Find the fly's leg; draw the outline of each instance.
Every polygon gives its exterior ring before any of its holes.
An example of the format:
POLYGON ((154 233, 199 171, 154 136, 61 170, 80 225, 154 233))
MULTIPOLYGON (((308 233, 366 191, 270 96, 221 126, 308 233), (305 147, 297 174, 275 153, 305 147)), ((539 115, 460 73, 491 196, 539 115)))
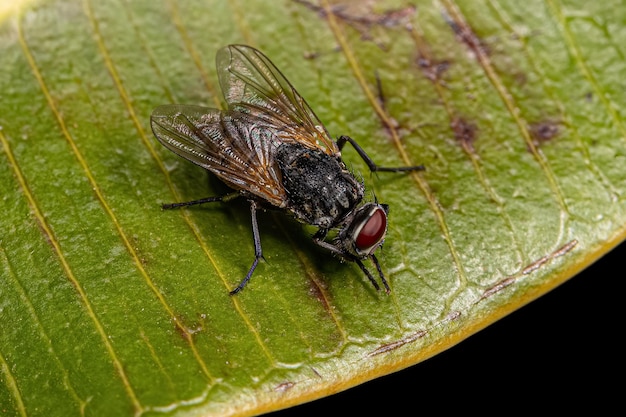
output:
MULTIPOLYGON (((363 272, 366 275, 377 291, 380 291, 380 287, 370 272, 365 266, 360 259, 346 252, 340 248, 332 244, 325 241, 324 239, 328 231, 327 229, 319 229, 312 238, 317 245, 326 249, 332 253, 342 258, 356 263, 363 272)), ((386 280, 382 272, 382 270, 377 260, 374 255, 370 255, 373 261, 376 266, 387 293, 390 293, 390 289, 386 280)))
POLYGON ((255 252, 255 258, 252 265, 244 279, 240 283, 236 288, 230 291, 230 295, 234 295, 238 293, 243 289, 250 279, 259 262, 259 260, 263 258, 262 249, 261 245, 256 212, 258 208, 256 202, 250 199, 250 205, 252 225, 253 236, 255 252))
MULTIPOLYGON (((376 281, 373 276, 360 260, 361 259, 355 258, 354 260, 360 268, 366 275, 377 291, 380 291, 380 287, 376 281)), ((389 293, 390 291, 388 286, 385 279, 384 279, 383 283, 385 284, 386 292, 389 293)))
MULTIPOLYGON (((263 257, 261 245, 256 212, 258 208, 257 203, 251 199, 250 204, 253 236, 255 252, 255 258, 253 263, 245 277, 234 290, 230 291, 230 295, 234 295, 238 293, 243 289, 250 279, 259 262, 263 257)), ((204 198, 187 202, 165 204, 161 205, 163 209, 172 209, 214 202, 227 202, 241 195, 238 193, 232 193, 224 196, 204 198)))
POLYGON ((231 200, 240 196, 240 193, 232 193, 223 196, 213 197, 209 197, 201 199, 186 202, 162 204, 162 209, 166 210, 171 209, 196 205, 213 202, 227 202, 231 200))
POLYGON ((423 165, 403 167, 382 167, 377 165, 373 161, 365 151, 355 140, 348 136, 340 136, 337 141, 337 145, 340 151, 348 141, 349 142, 368 166, 371 172, 400 172, 417 171, 421 171, 425 169, 423 165))
POLYGON ((312 237, 313 242, 319 246, 328 250, 332 253, 342 258, 350 261, 354 260, 350 254, 346 253, 336 246, 332 244, 327 242, 324 240, 328 232, 328 229, 319 229, 312 237))
POLYGON ((389 294, 391 290, 385 277, 381 267, 375 255, 371 253, 370 257, 372 261, 376 267, 379 274, 379 276, 385 288, 386 293, 389 294))

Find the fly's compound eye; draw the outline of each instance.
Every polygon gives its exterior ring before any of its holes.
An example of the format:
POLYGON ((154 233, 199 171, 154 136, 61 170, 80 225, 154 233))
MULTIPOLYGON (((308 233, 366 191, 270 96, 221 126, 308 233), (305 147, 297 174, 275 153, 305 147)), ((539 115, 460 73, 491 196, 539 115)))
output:
POLYGON ((373 205, 373 207, 365 212, 363 218, 360 223, 355 229, 354 233, 356 250, 361 254, 368 254, 382 242, 385 236, 387 228, 387 213, 383 206, 379 205, 373 205))

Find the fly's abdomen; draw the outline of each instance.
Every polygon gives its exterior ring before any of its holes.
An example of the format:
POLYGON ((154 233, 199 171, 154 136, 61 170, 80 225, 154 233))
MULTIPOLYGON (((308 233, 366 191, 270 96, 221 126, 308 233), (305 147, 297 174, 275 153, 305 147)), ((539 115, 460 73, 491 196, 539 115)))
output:
POLYGON ((356 207, 363 197, 364 187, 352 175, 337 158, 320 151, 310 149, 296 143, 282 143, 275 154, 275 159, 281 169, 283 185, 288 197, 288 208, 300 221, 323 228, 331 228, 356 207))

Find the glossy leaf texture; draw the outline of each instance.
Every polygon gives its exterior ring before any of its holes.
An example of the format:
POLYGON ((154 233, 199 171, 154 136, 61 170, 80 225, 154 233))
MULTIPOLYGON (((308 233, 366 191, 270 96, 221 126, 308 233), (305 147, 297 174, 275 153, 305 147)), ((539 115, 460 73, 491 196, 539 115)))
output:
POLYGON ((544 1, 468 0, 356 2, 248 1, 49 0, 0 6, 0 409, 4 415, 89 416, 122 415, 254 415, 318 398, 417 363, 453 345, 567 280, 625 238, 626 142, 624 83, 625 11, 620 2, 544 1), (407 175, 388 173, 370 175, 356 152, 346 146, 344 158, 365 181, 370 198, 390 205, 389 230, 380 259, 393 292, 376 292, 356 265, 341 263, 310 241, 313 231, 274 211, 259 214, 264 259, 245 291, 231 298, 228 293, 246 273, 253 259, 249 212, 244 201, 162 212, 161 203, 198 199, 227 192, 204 171, 162 148, 150 133, 149 114, 159 104, 180 103, 220 107, 222 102, 214 64, 215 51, 230 43, 246 43, 264 51, 305 98, 334 137, 349 134, 382 166, 425 164, 426 171, 407 175))

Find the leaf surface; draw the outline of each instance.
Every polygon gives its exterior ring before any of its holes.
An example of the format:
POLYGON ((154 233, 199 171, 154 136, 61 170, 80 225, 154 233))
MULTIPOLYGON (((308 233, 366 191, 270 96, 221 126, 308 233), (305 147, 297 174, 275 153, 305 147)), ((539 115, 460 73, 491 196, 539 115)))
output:
POLYGON ((620 2, 528 1, 522 9, 516 1, 417 1, 415 7, 396 2, 326 4, 301 1, 48 1, 0 7, 0 231, 0 408, 8 415, 254 415, 321 397, 414 364, 444 350, 565 281, 623 240, 625 232, 626 130, 623 118, 625 11, 620 2), (163 212, 159 204, 217 195, 226 191, 202 170, 162 148, 150 133, 149 114, 158 104, 181 103, 220 107, 222 100, 213 63, 216 50, 229 43, 247 43, 263 51, 291 81, 333 135, 350 134, 381 166, 426 165, 426 171, 409 175, 382 173, 370 176, 356 152, 346 147, 343 158, 363 177, 370 194, 391 207, 389 232, 380 259, 393 293, 377 293, 355 265, 342 263, 311 242, 312 230, 274 211, 259 214, 264 259, 245 291, 232 298, 227 294, 244 276, 254 256, 246 201, 163 212))

